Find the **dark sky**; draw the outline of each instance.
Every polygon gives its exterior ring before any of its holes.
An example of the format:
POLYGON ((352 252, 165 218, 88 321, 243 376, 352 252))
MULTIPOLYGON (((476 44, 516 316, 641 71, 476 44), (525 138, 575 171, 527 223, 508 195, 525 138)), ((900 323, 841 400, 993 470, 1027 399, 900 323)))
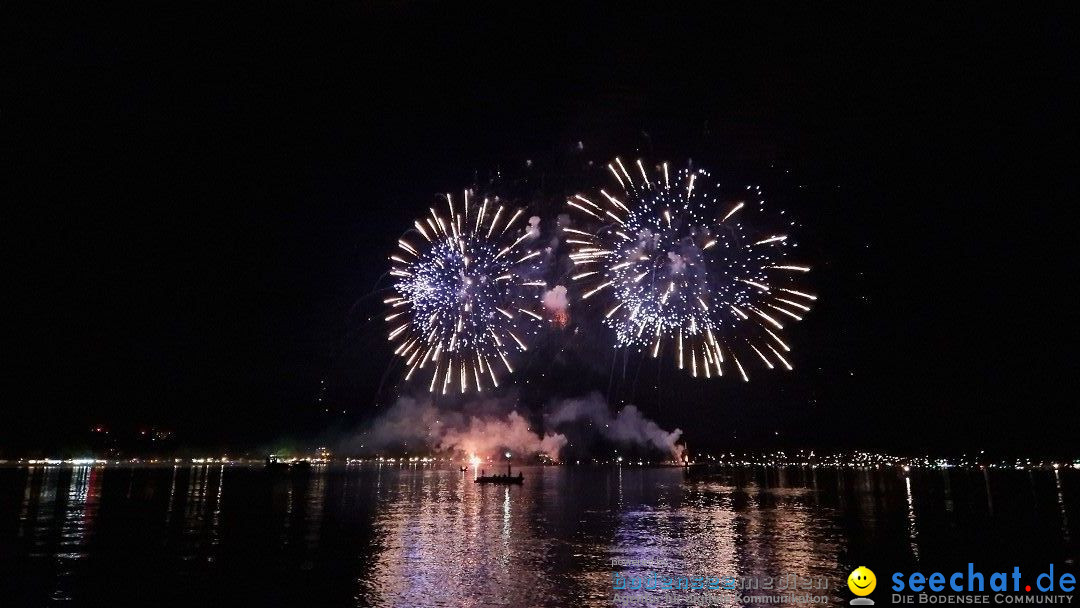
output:
POLYGON ((520 393, 527 402, 595 387, 616 402, 633 400, 664 427, 681 426, 697 446, 839 445, 907 450, 1030 449, 1072 451, 1077 430, 1075 326, 1075 200, 1059 203, 1076 174, 1075 12, 999 14, 934 5, 902 11, 719 11, 712 4, 632 10, 622 3, 587 8, 507 4, 500 7, 357 2, 76 6, 4 5, 2 128, 8 279, 1 454, 76 441, 90 424, 173 427, 190 444, 243 445, 351 428, 393 397, 395 380, 373 290, 397 235, 440 193, 499 171, 557 199, 589 161, 641 155, 761 179, 802 219, 821 305, 793 332, 797 370, 742 386, 727 380, 705 384, 631 363, 613 388, 609 372, 583 373, 573 356, 556 359, 520 393))

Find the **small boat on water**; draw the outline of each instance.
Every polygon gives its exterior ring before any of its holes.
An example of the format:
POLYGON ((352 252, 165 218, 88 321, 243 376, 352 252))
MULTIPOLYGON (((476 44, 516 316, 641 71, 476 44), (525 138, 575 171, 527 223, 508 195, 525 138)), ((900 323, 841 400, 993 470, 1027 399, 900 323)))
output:
POLYGON ((501 484, 506 485, 515 484, 519 485, 523 483, 523 475, 520 471, 516 476, 512 476, 509 464, 505 475, 496 474, 488 476, 481 470, 481 475, 475 478, 473 482, 484 484, 501 484))
POLYGON ((466 472, 468 468, 467 466, 460 466, 460 472, 466 472))
POLYGON ((283 473, 292 470, 301 471, 305 472, 310 470, 312 465, 310 461, 304 460, 290 462, 279 460, 273 456, 265 458, 265 469, 270 472, 283 473))

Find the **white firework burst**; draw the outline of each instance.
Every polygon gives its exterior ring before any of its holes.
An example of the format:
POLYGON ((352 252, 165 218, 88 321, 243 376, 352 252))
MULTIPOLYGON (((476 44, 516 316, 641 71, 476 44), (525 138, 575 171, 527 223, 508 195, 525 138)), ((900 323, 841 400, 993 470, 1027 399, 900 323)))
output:
POLYGON ((618 157, 608 167, 619 186, 587 196, 576 194, 566 204, 596 228, 592 231, 565 228, 567 242, 573 245, 574 281, 581 281, 583 299, 607 299, 603 322, 614 331, 617 345, 647 349, 654 358, 670 351, 678 366, 696 377, 719 377, 732 370, 747 382, 751 360, 769 369, 791 369, 788 344, 780 337, 786 323, 801 320, 817 297, 796 286, 795 280, 811 270, 789 256, 795 244, 785 232, 762 232, 746 219, 752 213, 762 214, 764 203, 760 187, 747 186, 742 200, 720 201, 716 182, 705 169, 670 170, 666 162, 649 172, 640 159, 628 169, 618 157))
POLYGON ((545 256, 542 250, 529 247, 538 235, 538 219, 521 223, 522 209, 508 209, 495 198, 477 199, 468 189, 456 206, 452 194, 444 195, 448 214, 444 217, 434 208, 397 242, 401 251, 391 256, 394 295, 383 302, 391 307, 385 319, 389 325, 389 339, 398 343, 394 353, 406 360, 406 380, 422 373, 431 391, 482 391, 487 386, 498 387, 500 375, 513 372, 513 354, 526 351, 530 337, 534 336, 543 320, 539 300, 547 283, 539 279, 545 256))

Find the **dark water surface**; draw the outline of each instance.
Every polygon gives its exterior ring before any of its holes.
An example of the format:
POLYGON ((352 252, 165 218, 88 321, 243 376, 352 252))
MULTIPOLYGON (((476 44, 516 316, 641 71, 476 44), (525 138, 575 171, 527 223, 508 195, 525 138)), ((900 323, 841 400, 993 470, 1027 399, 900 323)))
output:
MULTIPOLYGON (((1042 572, 1053 561, 1059 571, 1076 572, 1079 473, 1075 471, 950 470, 770 469, 726 469, 706 479, 688 480, 676 468, 525 467, 522 487, 479 486, 459 470, 431 465, 363 465, 316 467, 305 473, 271 474, 258 467, 209 465, 172 467, 74 466, 0 468, 0 606, 80 605, 215 606, 237 605, 368 606, 612 606, 612 558, 663 560, 669 574, 689 576, 829 576, 834 605, 851 599, 843 581, 854 566, 865 564, 878 573, 878 605, 888 603, 888 575, 895 571, 956 571, 972 560, 985 572, 1021 566, 1024 572, 1042 572)), ((686 605, 684 592, 668 591, 649 596, 655 605, 686 605)), ((738 596, 728 590, 721 605, 740 605, 738 596)), ((643 575, 649 568, 626 567, 619 572, 643 575)))

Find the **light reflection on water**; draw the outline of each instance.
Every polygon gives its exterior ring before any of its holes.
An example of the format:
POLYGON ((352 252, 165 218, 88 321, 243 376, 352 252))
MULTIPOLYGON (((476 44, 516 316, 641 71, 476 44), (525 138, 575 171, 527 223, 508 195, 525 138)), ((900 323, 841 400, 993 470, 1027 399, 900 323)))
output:
MULTIPOLYGON (((660 573, 687 576, 832 576, 833 603, 844 603, 843 578, 860 563, 887 570, 953 568, 974 559, 989 566, 1056 561, 1075 571, 1077 551, 1069 521, 1076 521, 1078 475, 1073 471, 896 471, 812 469, 730 469, 691 479, 671 468, 526 467, 523 487, 477 485, 471 471, 420 465, 365 464, 272 474, 257 467, 45 467, 0 469, 0 568, 11 574, 0 581, 0 597, 16 599, 13 605, 38 605, 61 600, 73 606, 123 600, 128 586, 147 591, 162 606, 234 601, 359 606, 612 605, 612 558, 666 563, 660 573)), ((655 593, 649 599, 654 605, 681 605, 679 592, 655 593)), ((655 568, 630 566, 617 568, 626 575, 646 575, 655 568)), ((728 591, 720 605, 740 606, 739 598, 728 591)))
POLYGON ((919 563, 918 535, 917 518, 915 511, 914 496, 913 498, 910 476, 905 476, 905 484, 908 508, 908 520, 909 522, 908 531, 912 556, 915 563, 919 563))
POLYGON ((1054 472, 1054 478, 1056 489, 1058 506, 1061 517, 1062 529, 1062 538, 1067 546, 1070 542, 1069 522, 1062 485, 1060 471, 1055 469, 1054 472))
POLYGON ((91 533, 100 496, 101 469, 88 466, 78 466, 72 469, 64 509, 58 546, 55 550, 56 568, 56 587, 51 595, 54 600, 72 600, 70 585, 76 562, 86 556, 83 550, 86 541, 91 533))

